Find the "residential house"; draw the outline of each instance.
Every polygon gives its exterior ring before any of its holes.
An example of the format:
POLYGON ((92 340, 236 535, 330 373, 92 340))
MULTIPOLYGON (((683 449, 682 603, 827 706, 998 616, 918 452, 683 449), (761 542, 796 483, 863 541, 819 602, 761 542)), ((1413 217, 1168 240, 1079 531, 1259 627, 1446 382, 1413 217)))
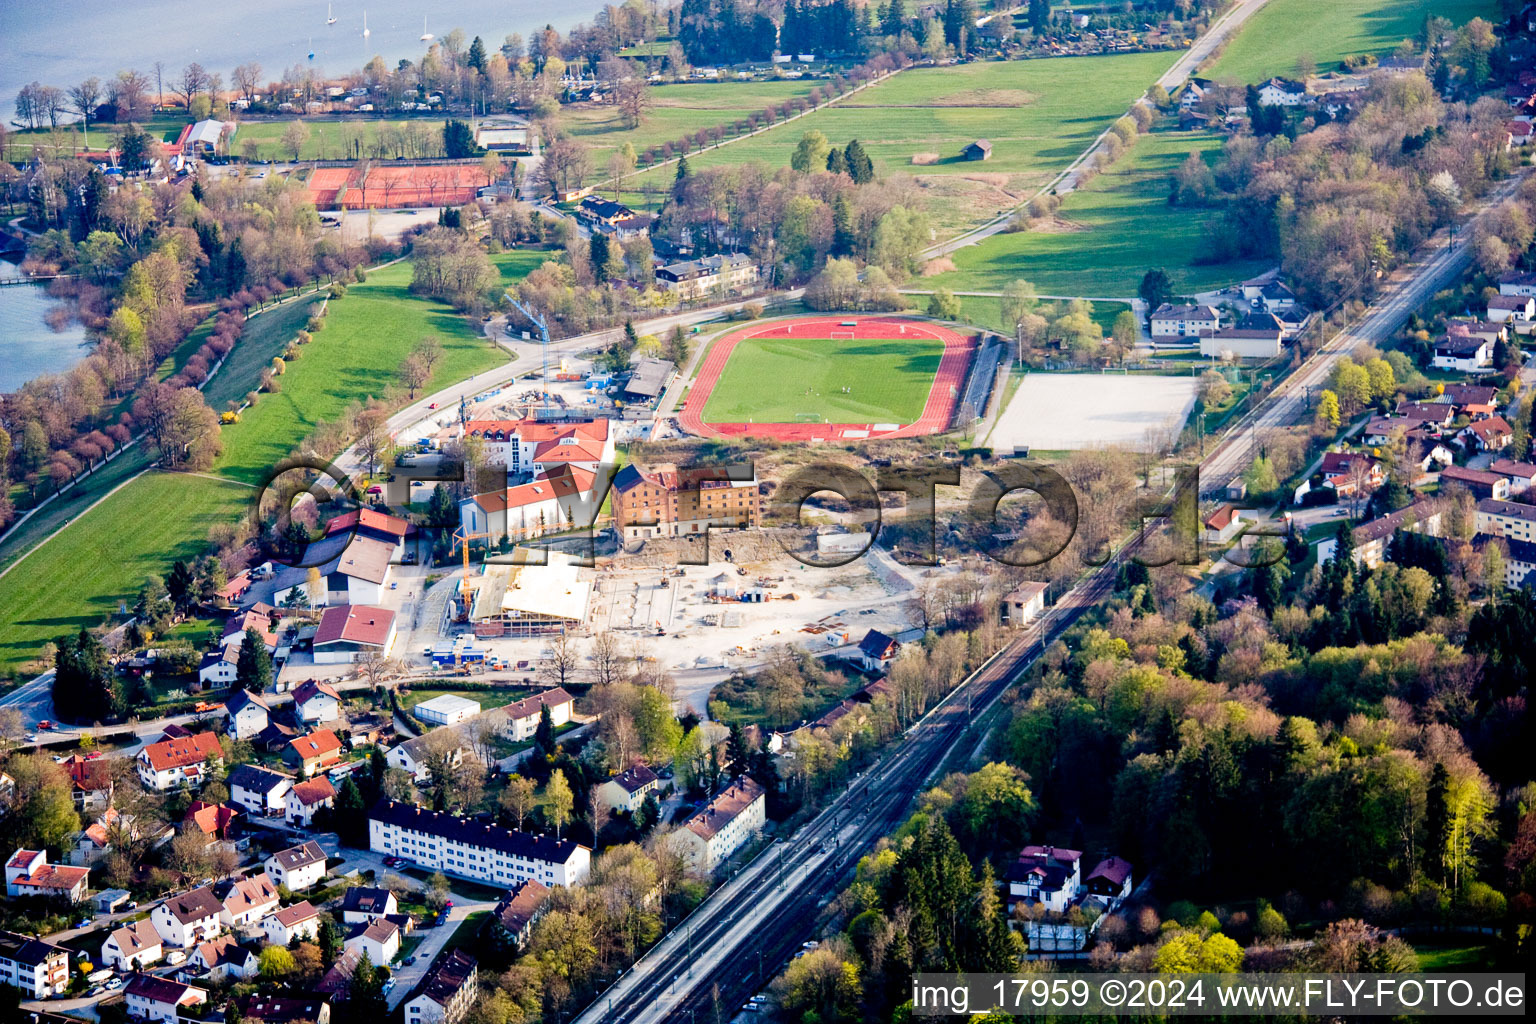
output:
POLYGON ((1272 77, 1257 88, 1259 103, 1264 106, 1278 106, 1293 107, 1305 104, 1308 98, 1306 83, 1276 77, 1272 77))
POLYGON ((898 641, 878 630, 870 629, 856 647, 849 652, 848 659, 856 663, 867 672, 886 672, 901 649, 898 641))
POLYGON ((398 913, 398 903, 396 897, 389 889, 360 886, 354 886, 347 889, 344 895, 342 907, 342 922, 348 924, 365 924, 386 916, 398 913))
POLYGON ((1504 500, 1485 498, 1477 503, 1475 517, 1475 530, 1477 534, 1513 539, 1528 542, 1536 542, 1536 506, 1504 500))
POLYGON ((339 1003, 349 998, 352 978, 363 956, 359 948, 353 947, 344 947, 320 981, 313 986, 313 992, 333 1003, 339 1003))
POLYGON ((1405 442, 1402 460, 1398 468, 1410 471, 1406 483, 1410 486, 1419 486, 1429 481, 1429 476, 1454 463, 1454 453, 1440 442, 1412 439, 1405 442))
POLYGON ((310 828, 316 814, 320 809, 334 807, 336 791, 329 778, 323 776, 295 784, 289 792, 287 800, 286 817, 289 824, 306 828, 310 828))
POLYGON ((1112 905, 1129 897, 1133 890, 1132 867, 1130 863, 1117 856, 1110 856, 1099 862, 1083 881, 1083 888, 1088 894, 1105 903, 1112 905))
POLYGON ((1198 304, 1175 305, 1163 302, 1149 317, 1150 332, 1153 338, 1190 338, 1217 331, 1221 325, 1221 313, 1210 305, 1198 304))
POLYGON ((581 884, 589 874, 591 850, 570 840, 532 835, 382 798, 369 813, 370 850, 406 859, 421 868, 504 887, 530 877, 550 886, 581 884))
POLYGON ((1224 503, 1203 520, 1202 540, 1209 544, 1223 545, 1228 543, 1241 532, 1243 527, 1242 510, 1230 503, 1224 503))
POLYGON ((1487 415, 1491 415, 1497 411, 1498 389, 1490 385, 1480 385, 1457 383, 1452 383, 1441 386, 1441 393, 1432 401, 1454 406, 1474 419, 1487 415))
MULTIPOLYGON (((1394 512, 1358 526, 1351 531, 1352 557, 1355 564, 1375 568, 1385 561, 1388 548, 1396 531, 1401 530, 1436 537, 1441 535, 1442 514, 1434 509, 1430 502, 1420 501, 1394 512)), ((1321 564, 1331 561, 1335 556, 1338 542, 1336 537, 1327 537, 1317 544, 1317 561, 1321 564)))
POLYGON ((1484 536, 1479 535, 1473 539, 1473 548, 1480 551, 1490 544, 1498 544, 1501 548, 1504 567, 1504 585, 1511 589, 1518 589, 1526 584, 1536 566, 1536 543, 1513 539, 1484 536))
POLYGON ((261 927, 265 932, 267 941, 275 945, 287 946, 295 937, 302 941, 315 939, 318 933, 319 911, 306 900, 284 908, 280 908, 262 920, 261 927))
MULTIPOLYGON (((315 664, 347 664, 371 655, 387 657, 396 639, 396 617, 393 611, 375 606, 342 604, 329 607, 323 612, 312 643, 315 664)), ((307 693, 299 714, 301 721, 308 724, 335 720, 339 715, 339 694, 325 683, 304 683, 299 690, 312 686, 316 689, 307 693)))
POLYGON ((1180 91, 1179 104, 1181 110, 1189 111, 1199 107, 1207 92, 1199 83, 1191 81, 1180 91))
POLYGON ((525 946, 533 925, 542 913, 552 891, 537 881, 525 880, 513 886, 492 911, 493 942, 504 950, 520 950, 525 946))
POLYGON ((462 949, 452 948, 443 953, 434 961, 421 982, 404 1004, 402 1010, 404 1024, 457 1024, 475 1000, 477 983, 477 961, 462 949))
POLYGON ((759 268, 749 255, 739 253, 728 253, 657 266, 654 273, 657 287, 674 295, 679 301, 690 301, 717 296, 748 293, 756 289, 759 278, 759 268))
POLYGON ((747 478, 733 478, 727 467, 697 467, 681 470, 671 463, 658 464, 646 470, 631 462, 615 475, 611 497, 615 523, 624 541, 644 540, 650 537, 696 535, 714 528, 747 528, 761 525, 761 492, 755 474, 747 478))
POLYGON ((257 956, 250 950, 243 946, 230 934, 200 944, 189 958, 189 964, 205 973, 206 980, 216 984, 253 979, 259 973, 257 956))
POLYGON ((38 1000, 64 995, 69 984, 70 951, 47 941, 10 931, 0 931, 0 985, 8 985, 18 990, 24 1000, 38 1000))
POLYGON ((982 138, 974 141, 965 146, 962 152, 963 158, 968 161, 989 161, 992 155, 993 146, 990 140, 982 138))
POLYGON ((326 874, 326 856, 318 844, 312 840, 275 853, 266 859, 264 866, 267 875, 278 884, 292 891, 307 889, 324 878, 326 874))
POLYGON ((89 868, 93 867, 111 851, 111 845, 108 827, 98 820, 72 836, 67 861, 73 866, 89 868))
POLYGON ((263 698, 244 689, 237 689, 223 702, 227 718, 225 728, 227 733, 239 740, 249 740, 264 731, 269 726, 271 709, 263 698))
POLYGON ((203 784, 209 764, 223 764, 223 753, 216 737, 211 733, 204 732, 159 741, 143 748, 136 758, 139 777, 145 788, 162 792, 184 786, 195 787, 203 784))
MULTIPOLYGON (((294 689, 293 696, 297 717, 301 724, 311 725, 338 720, 340 713, 341 698, 338 692, 327 683, 310 680, 302 683, 294 689)), ((320 626, 314 639, 317 645, 326 630, 326 618, 336 619, 339 613, 347 613, 352 610, 349 606, 330 607, 322 614, 320 626)))
POLYGON ((766 790, 749 776, 741 776, 710 800, 708 804, 668 836, 675 850, 692 869, 702 874, 709 874, 761 831, 765 824, 766 790))
POLYGON ((1473 422, 1461 431, 1460 436, 1478 451, 1497 452, 1507 447, 1513 438, 1512 428, 1502 416, 1491 417, 1473 422))
POLYGON ((1016 627, 1024 626, 1044 612, 1049 584, 1041 582, 1027 581, 1020 584, 1003 597, 1000 605, 1001 617, 1004 624, 1016 627))
POLYGON ((123 990, 129 1016, 146 1021, 160 1021, 166 1024, 176 1024, 181 1010, 206 1003, 209 995, 205 989, 166 978, 139 973, 132 976, 123 990))
POLYGON ((317 995, 272 995, 256 993, 246 997, 240 1007, 242 1019, 253 1024, 330 1024, 331 1004, 317 995))
POLYGON ((1435 341, 1432 363, 1432 368, 1469 372, 1485 369, 1492 366, 1493 342, 1481 336, 1466 334, 1448 334, 1435 341))
POLYGON ((406 556, 406 539, 411 530, 411 524, 406 520, 372 508, 362 508, 339 515, 326 523, 326 536, 350 535, 381 542, 391 546, 391 559, 400 560, 406 556))
POLYGON ((468 739, 459 731, 433 730, 430 741, 426 736, 415 737, 398 744, 386 752, 386 763, 391 767, 398 768, 408 773, 416 782, 426 782, 430 777, 428 758, 435 753, 439 753, 450 761, 455 767, 462 762, 464 752, 468 749, 468 739), (450 750, 444 749, 440 751, 435 748, 446 740, 455 738, 460 741, 460 745, 450 750))
POLYGON ((278 887, 264 870, 244 878, 224 881, 214 887, 215 896, 222 899, 221 921, 226 927, 239 930, 249 929, 277 909, 279 898, 278 887))
POLYGON ((300 775, 307 777, 341 763, 344 754, 341 742, 330 729, 319 729, 290 741, 284 754, 284 761, 297 768, 300 775))
POLYGON ((315 609, 338 604, 377 605, 384 599, 399 544, 367 534, 360 530, 342 529, 311 543, 302 556, 308 566, 318 569, 319 581, 312 585, 309 578, 310 568, 295 566, 280 571, 275 578, 273 600, 281 606, 300 601, 315 609))
POLYGON ((1390 444, 1397 434, 1404 432, 1416 422, 1404 418, 1376 416, 1369 419, 1360 436, 1363 443, 1372 447, 1390 444))
POLYGON ((1009 913, 1019 903, 1038 904, 1048 911, 1065 914, 1081 889, 1081 851, 1050 846, 1030 845, 1024 847, 1007 874, 1009 889, 1009 913))
POLYGON ((574 698, 562 687, 555 687, 504 706, 507 723, 505 733, 512 742, 518 743, 532 738, 537 730, 544 708, 548 707, 552 726, 557 729, 572 720, 574 709, 574 698))
POLYGON ((591 230, 600 231, 615 231, 621 222, 626 222, 637 216, 636 212, 616 201, 604 199, 595 195, 589 195, 582 199, 575 212, 576 219, 591 230))
POLYGON ((1491 322, 1500 323, 1510 321, 1529 321, 1536 317, 1536 297, 1528 295, 1505 295, 1501 294, 1489 298, 1487 305, 1487 319, 1491 322))
POLYGON ((103 966, 116 968, 125 972, 146 968, 162 960, 164 955, 163 941, 149 918, 125 924, 111 932, 101 947, 100 959, 103 966))
POLYGON ((258 816, 280 816, 285 812, 287 795, 294 783, 294 777, 251 764, 239 764, 232 769, 226 780, 230 795, 230 802, 240 807, 250 814, 258 816))
POLYGON ((89 868, 63 865, 49 865, 46 851, 18 848, 6 863, 5 874, 7 894, 12 897, 32 897, 63 901, 73 904, 81 902, 84 898, 89 874, 89 868))
POLYGON ((61 765, 70 779, 72 796, 77 811, 85 816, 105 811, 111 807, 114 791, 114 786, 108 761, 100 756, 89 758, 76 754, 65 758, 61 765))
MULTIPOLYGON (((1321 461, 1318 472, 1313 479, 1318 479, 1315 487, 1332 489, 1341 500, 1365 495, 1373 492, 1381 487, 1385 481, 1385 473, 1379 460, 1361 453, 1347 452, 1326 452, 1321 461)), ((1310 478, 1298 487, 1294 499, 1297 504, 1301 503, 1303 497, 1315 488, 1310 478)))
POLYGON ((346 948, 359 950, 366 953, 374 965, 388 965, 395 959, 400 950, 401 938, 399 927, 389 920, 379 918, 365 925, 361 925, 345 941, 346 948))
POLYGON ((207 688, 221 688, 234 683, 238 677, 238 663, 241 644, 237 642, 225 644, 214 650, 206 652, 200 661, 198 671, 198 681, 201 686, 207 688))
POLYGON ((1443 402, 1405 403, 1399 403, 1396 412, 1398 417, 1408 420, 1410 430, 1415 425, 1425 425, 1442 429, 1448 427, 1455 418, 1456 412, 1454 405, 1443 402))
POLYGON ((169 896, 152 910, 150 919, 166 944, 172 947, 190 948, 219 935, 222 930, 221 917, 224 911, 223 905, 209 887, 201 886, 185 893, 169 896))
POLYGON ((233 836, 235 821, 240 812, 234 807, 199 800, 193 802, 184 816, 183 831, 194 828, 207 836, 209 845, 230 840, 233 836))
POLYGON ((1499 276, 1498 285, 1500 294, 1507 296, 1536 296, 1536 273, 1524 271, 1509 271, 1499 276))
POLYGON ((1505 459, 1496 459, 1488 466, 1489 471, 1505 476, 1509 479, 1509 494, 1514 495, 1522 493, 1529 489, 1536 480, 1536 465, 1505 459))
POLYGON ((1456 484, 1464 487, 1476 497, 1503 500, 1509 496, 1509 479, 1497 473, 1451 465, 1442 470, 1439 478, 1442 485, 1456 484))
POLYGON ((612 777, 600 786, 598 795, 603 804, 613 810, 633 814, 643 803, 647 794, 656 792, 660 786, 659 776, 644 764, 636 764, 612 777))

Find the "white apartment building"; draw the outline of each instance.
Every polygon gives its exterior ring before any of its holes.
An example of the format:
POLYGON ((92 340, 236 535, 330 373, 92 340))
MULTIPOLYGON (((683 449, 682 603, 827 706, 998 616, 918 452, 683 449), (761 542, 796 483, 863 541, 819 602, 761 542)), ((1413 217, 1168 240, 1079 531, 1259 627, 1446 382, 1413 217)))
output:
POLYGON ((671 292, 681 300, 692 300, 722 294, 740 294, 754 289, 759 281, 759 268, 748 255, 736 253, 710 256, 656 267, 655 281, 658 288, 671 292))
POLYGON ((422 868, 502 887, 530 878, 550 887, 582 884, 590 870, 591 849, 569 840, 533 835, 389 800, 381 800, 369 813, 370 850, 403 858, 422 868))
POLYGON ((41 999, 64 994, 69 982, 69 951, 46 941, 8 931, 0 931, 0 984, 10 985, 20 991, 24 999, 41 999))

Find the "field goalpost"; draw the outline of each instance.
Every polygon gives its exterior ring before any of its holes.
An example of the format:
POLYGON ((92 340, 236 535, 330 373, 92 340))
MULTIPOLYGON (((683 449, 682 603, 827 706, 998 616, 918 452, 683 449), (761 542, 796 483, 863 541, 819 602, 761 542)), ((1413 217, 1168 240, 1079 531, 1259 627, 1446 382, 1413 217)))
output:
POLYGON ((851 330, 843 331, 831 331, 829 334, 831 340, 855 340, 856 336, 855 332, 851 330))
POLYGON ((794 423, 810 423, 819 424, 824 422, 824 418, 821 414, 815 413, 795 413, 794 423))

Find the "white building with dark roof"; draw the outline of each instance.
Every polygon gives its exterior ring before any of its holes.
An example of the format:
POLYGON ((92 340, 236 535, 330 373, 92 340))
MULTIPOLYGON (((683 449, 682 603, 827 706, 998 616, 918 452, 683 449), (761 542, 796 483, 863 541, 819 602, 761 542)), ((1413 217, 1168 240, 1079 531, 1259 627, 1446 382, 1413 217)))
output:
POLYGON ((599 788, 599 797, 609 809, 633 814, 643 803, 647 795, 659 789, 660 781, 655 772, 645 765, 634 765, 603 783, 599 788))
POLYGON ((187 892, 170 896, 152 910, 150 920, 166 944, 172 947, 190 948, 219 935, 222 930, 223 905, 208 887, 202 886, 187 892))
POLYGON ((591 849, 571 840, 526 833, 386 799, 376 804, 369 814, 370 850, 406 859, 422 869, 505 887, 524 879, 533 879, 549 886, 572 886, 584 882, 590 870, 591 849))
POLYGON ((181 1009, 207 1003, 208 993, 204 989, 170 979, 143 974, 134 974, 124 989, 124 997, 130 1017, 148 1021, 162 1021, 166 1024, 176 1024, 181 1009))
POLYGON ((245 740, 253 738, 269 726, 271 708, 262 697, 243 689, 237 689, 224 703, 226 715, 226 732, 238 739, 245 740))
POLYGON ((14 987, 27 999, 43 999, 64 994, 69 984, 69 950, 40 939, 8 931, 0 931, 0 983, 14 987))
POLYGON ((257 816, 282 816, 286 807, 286 798, 295 781, 292 776, 250 764, 239 764, 232 769, 226 780, 230 794, 230 802, 257 816))
POLYGON ((443 953, 434 961, 421 982, 401 1008, 405 1024, 456 1024, 474 1002, 478 975, 477 961, 462 949, 452 948, 443 953))
POLYGON ((326 876, 326 857, 319 844, 312 840, 278 852, 267 858, 264 865, 267 875, 279 884, 291 890, 306 889, 326 876))

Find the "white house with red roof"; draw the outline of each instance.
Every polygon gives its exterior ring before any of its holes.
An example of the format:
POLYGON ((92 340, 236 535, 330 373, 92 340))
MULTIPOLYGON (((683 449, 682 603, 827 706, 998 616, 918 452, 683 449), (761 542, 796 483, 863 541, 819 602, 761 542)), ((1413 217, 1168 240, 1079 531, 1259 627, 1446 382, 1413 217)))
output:
POLYGON ((193 786, 202 785, 208 762, 222 763, 223 753, 216 737, 211 733, 204 732, 182 737, 172 737, 147 746, 140 751, 136 759, 139 777, 146 788, 158 791, 170 790, 182 785, 193 786))
POLYGON ((307 828, 312 824, 315 814, 322 808, 334 806, 336 791, 329 778, 322 776, 317 778, 295 784, 289 792, 287 799, 286 816, 289 824, 307 828))
MULTIPOLYGON (((394 611, 370 605, 337 605, 324 609, 312 645, 315 664, 336 664, 353 662, 363 655, 376 653, 387 656, 396 639, 397 629, 394 611)), ((309 699, 315 702, 317 714, 328 710, 329 717, 310 718, 308 709, 300 706, 300 718, 306 722, 335 720, 339 714, 339 699, 330 701, 326 709, 319 708, 319 699, 311 694, 309 699)), ((315 684, 321 696, 335 697, 335 690, 324 684, 315 684)), ((301 699, 295 690, 296 703, 301 699)))
POLYGON ((306 900, 278 910, 261 921, 269 943, 285 946, 294 938, 313 940, 317 935, 319 923, 319 912, 306 900))
POLYGON ((405 553, 405 540, 411 529, 410 523, 406 520, 372 508, 360 508, 332 519, 326 525, 326 536, 334 536, 343 532, 389 544, 392 548, 392 557, 396 560, 403 558, 405 553))
POLYGON ((1468 442, 1479 451, 1490 452, 1499 452, 1510 444, 1513 438, 1513 431, 1509 423, 1501 416, 1495 415, 1472 423, 1463 429, 1459 436, 1468 442))
POLYGON ((557 464, 532 480, 476 495, 460 503, 461 525, 468 534, 489 534, 494 540, 504 536, 516 541, 591 523, 596 505, 601 502, 597 487, 601 474, 576 464, 557 464))
MULTIPOLYGON (((300 723, 310 725, 333 721, 339 718, 341 699, 339 693, 327 683, 309 680, 296 687, 292 693, 297 717, 300 723)), ((345 618, 337 613, 351 612, 351 606, 338 606, 326 609, 321 618, 321 630, 325 628, 326 619, 345 618)), ((316 641, 320 640, 320 634, 317 630, 316 641)))
POLYGON ((7 862, 5 872, 8 895, 12 897, 41 897, 61 899, 76 903, 83 899, 89 874, 89 868, 61 865, 49 865, 45 850, 30 850, 22 848, 15 851, 7 862))
POLYGON ((221 882, 214 890, 215 895, 222 898, 221 922, 228 927, 238 929, 249 928, 277 909, 279 902, 279 893, 276 885, 264 870, 244 878, 221 882))
POLYGON ((130 1017, 148 1021, 162 1021, 168 1024, 175 1024, 181 1008, 199 1005, 207 1002, 208 994, 204 989, 171 979, 135 973, 123 991, 130 1017))
POLYGON ((160 961, 164 957, 163 941, 151 921, 145 919, 126 924, 112 931, 102 945, 100 958, 103 965, 128 970, 143 968, 160 961))
POLYGON ((289 742, 284 754, 285 761, 296 766, 301 774, 307 777, 339 763, 343 757, 342 745, 338 737, 329 729, 319 729, 308 734, 300 736, 289 742))

